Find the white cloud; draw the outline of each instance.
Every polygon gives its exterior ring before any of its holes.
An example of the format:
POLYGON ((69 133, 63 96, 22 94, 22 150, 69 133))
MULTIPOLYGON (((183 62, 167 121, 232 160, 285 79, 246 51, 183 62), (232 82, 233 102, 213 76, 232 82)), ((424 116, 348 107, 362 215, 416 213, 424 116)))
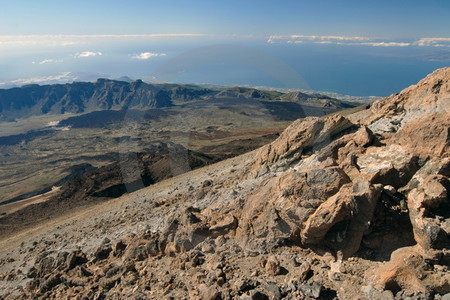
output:
POLYGON ((45 35, 0 35, 0 47, 31 47, 35 46, 54 47, 62 47, 87 44, 94 40, 123 39, 141 39, 164 38, 180 38, 203 37, 211 37, 214 35, 201 34, 175 33, 173 34, 138 34, 100 35, 96 34, 90 35, 66 35, 62 34, 58 35, 53 35, 49 34, 45 35))
POLYGON ((366 37, 359 37, 339 36, 318 36, 314 35, 310 36, 302 35, 293 35, 292 38, 299 39, 313 40, 326 41, 361 41, 370 40, 370 38, 366 37))
MULTIPOLYGON (((300 44, 306 43, 319 44, 333 44, 338 45, 361 46, 386 47, 405 47, 410 46, 416 44, 411 42, 399 41, 390 41, 377 38, 366 37, 356 36, 330 36, 308 35, 273 35, 268 38, 267 43, 277 43, 300 44)), ((424 45, 428 42, 424 41, 423 43, 424 45)), ((441 41, 443 39, 438 39, 441 41)))
POLYGON ((102 38, 143 38, 166 37, 192 37, 213 36, 208 34, 194 34, 178 33, 173 34, 109 34, 105 34, 101 35, 97 34, 87 35, 71 35, 59 34, 51 35, 53 34, 39 35, 0 35, 0 40, 8 41, 17 40, 53 40, 61 40, 82 39, 91 38, 95 39, 102 38))
POLYGON ((279 43, 279 42, 283 43, 285 42, 289 43, 304 42, 329 43, 335 43, 341 41, 347 41, 351 42, 360 41, 370 41, 372 38, 364 37, 340 36, 329 36, 307 35, 273 35, 268 38, 268 43, 279 43))
POLYGON ((372 46, 375 47, 406 47, 411 45, 411 43, 401 42, 366 42, 364 43, 355 43, 354 45, 372 46))
MULTIPOLYGON (((36 35, 38 36, 37 37, 52 38, 108 38, 142 38, 165 37, 193 37, 210 36, 212 35, 204 34, 192 34, 180 33, 177 33, 173 34, 106 34, 98 35, 100 34, 86 35, 36 35)), ((32 35, 30 36, 32 37, 36 37, 37 36, 32 35)))
POLYGON ((413 43, 413 44, 417 46, 432 47, 450 47, 450 38, 422 38, 417 41, 413 43))
POLYGON ((0 82, 0 86, 20 86, 30 84, 44 84, 42 83, 48 84, 59 83, 72 82, 77 80, 78 76, 70 72, 64 72, 56 75, 47 76, 43 76, 27 78, 23 78, 17 79, 7 82, 0 82))
MULTIPOLYGON (((63 60, 51 59, 45 59, 41 61, 36 64, 44 65, 42 64, 55 63, 60 63, 64 62, 63 60)), ((37 63, 33 61, 32 63, 35 64, 37 63)))
POLYGON ((68 36, 63 36, 41 35, 0 35, 0 47, 31 47, 35 46, 56 47, 61 47, 76 45, 82 42, 79 40, 75 40, 68 36))
POLYGON ((131 54, 131 58, 141 60, 146 60, 151 58, 154 57, 166 56, 166 54, 164 53, 159 53, 147 52, 143 52, 143 53, 132 55, 131 54))
POLYGON ((84 52, 78 53, 73 56, 76 58, 83 58, 90 57, 101 56, 102 54, 101 52, 85 51, 84 52))
POLYGON ((320 44, 331 44, 334 42, 330 41, 325 40, 321 41, 317 41, 313 43, 320 44))

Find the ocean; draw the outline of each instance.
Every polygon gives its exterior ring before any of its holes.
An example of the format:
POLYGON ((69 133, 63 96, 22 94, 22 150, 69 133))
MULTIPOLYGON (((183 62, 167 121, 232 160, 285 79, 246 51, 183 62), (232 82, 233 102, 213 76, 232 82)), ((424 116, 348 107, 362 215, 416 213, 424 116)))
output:
POLYGON ((135 39, 125 42, 121 40, 94 40, 87 43, 76 43, 62 47, 52 46, 45 46, 0 52, 0 87, 4 88, 33 83, 39 84, 78 81, 94 80, 99 77, 141 79, 156 82, 168 82, 201 84, 265 86, 279 88, 305 89, 319 91, 325 91, 356 96, 387 96, 415 83, 433 70, 450 65, 450 47, 441 48, 413 46, 407 47, 381 47, 357 45, 315 44, 272 44, 262 40, 226 39, 228 40, 197 38, 199 39, 135 39))

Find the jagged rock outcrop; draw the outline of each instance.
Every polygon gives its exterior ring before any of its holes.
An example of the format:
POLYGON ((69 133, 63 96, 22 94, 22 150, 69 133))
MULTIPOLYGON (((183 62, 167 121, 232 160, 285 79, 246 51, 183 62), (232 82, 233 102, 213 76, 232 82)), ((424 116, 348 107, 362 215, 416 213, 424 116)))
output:
POLYGON ((400 130, 405 124, 429 114, 435 114, 448 113, 450 110, 449 104, 450 92, 450 85, 449 81, 450 73, 450 68, 444 68, 435 71, 415 85, 410 86, 399 93, 379 100, 370 105, 368 110, 352 115, 350 118, 360 124, 369 125, 374 132, 386 133, 400 130))
POLYGON ((310 154, 324 143, 327 144, 339 134, 353 126, 349 120, 339 115, 326 118, 319 118, 311 117, 298 120, 294 122, 283 132, 279 138, 272 143, 261 148, 258 152, 252 172, 256 174, 263 174, 269 171, 273 171, 278 169, 282 170, 301 160, 302 156, 310 154))
MULTIPOLYGON (((345 117, 335 116, 320 119, 310 118, 296 121, 282 133, 280 137, 271 144, 260 149, 250 168, 250 176, 273 178, 267 180, 248 197, 239 225, 247 241, 258 243, 259 238, 272 239, 282 237, 301 242, 306 246, 326 247, 345 259, 351 256, 378 236, 386 235, 386 227, 393 231, 399 230, 395 223, 388 224, 384 215, 389 211, 396 211, 398 221, 411 228, 415 241, 422 250, 420 256, 422 260, 430 259, 429 250, 433 250, 433 257, 440 256, 435 262, 436 266, 448 262, 450 212, 448 165, 450 138, 450 68, 436 71, 414 86, 408 88, 400 93, 375 102, 369 109, 345 117), (320 184, 304 186, 299 177, 309 178, 308 171, 320 169, 324 172, 331 169, 338 170, 344 179, 335 186, 329 180, 333 178, 329 172, 321 183, 332 188, 329 194, 320 184), (287 197, 289 187, 304 192, 294 203, 287 197), (306 192, 315 188, 322 189, 317 198, 306 192), (309 211, 302 207, 305 199, 309 206, 309 211)), ((408 284, 414 285, 413 291, 420 293, 429 290, 433 283, 423 281, 419 275, 407 275, 415 278, 404 277, 395 280, 401 289, 409 289, 408 284)), ((390 263, 388 268, 398 269, 398 276, 403 276, 403 265, 390 263)), ((415 274, 413 270, 407 274, 415 274)))

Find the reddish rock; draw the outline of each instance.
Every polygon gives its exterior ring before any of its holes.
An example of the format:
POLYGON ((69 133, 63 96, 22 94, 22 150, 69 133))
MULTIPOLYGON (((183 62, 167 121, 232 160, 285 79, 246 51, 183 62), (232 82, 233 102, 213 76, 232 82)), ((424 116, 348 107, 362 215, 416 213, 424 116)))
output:
POLYGON ((420 246, 427 250, 432 249, 441 249, 448 246, 449 242, 447 228, 447 221, 444 217, 448 208, 448 198, 447 189, 450 184, 449 179, 441 175, 431 175, 426 177, 421 186, 412 190, 408 196, 408 208, 410 212, 410 219, 413 226, 414 234, 415 239, 420 246))
POLYGON ((370 225, 373 215, 381 190, 381 186, 374 186, 366 182, 358 182, 352 185, 344 185, 338 193, 331 197, 318 208, 308 219, 300 235, 301 239, 304 244, 316 244, 320 243, 334 226, 340 223, 346 223, 344 227, 338 229, 334 243, 342 252, 345 258, 351 256, 359 249, 363 235, 370 225))
POLYGON ((271 169, 285 167, 294 161, 299 160, 303 155, 308 153, 314 146, 327 141, 330 142, 335 135, 349 128, 354 125, 347 119, 340 115, 335 115, 327 118, 320 118, 310 117, 298 120, 294 122, 281 134, 279 138, 269 145, 263 147, 258 151, 251 174, 255 175, 264 173, 271 169))
POLYGON ((427 267, 424 259, 415 249, 410 247, 411 248, 401 248, 393 253, 390 261, 381 265, 377 268, 367 271, 365 276, 367 283, 372 285, 379 290, 390 290, 395 293, 403 289, 418 293, 424 293, 427 289, 425 283, 420 280, 425 276, 427 267))
POLYGON ((280 263, 276 257, 272 255, 267 260, 264 267, 267 274, 273 276, 279 275, 281 271, 280 263))

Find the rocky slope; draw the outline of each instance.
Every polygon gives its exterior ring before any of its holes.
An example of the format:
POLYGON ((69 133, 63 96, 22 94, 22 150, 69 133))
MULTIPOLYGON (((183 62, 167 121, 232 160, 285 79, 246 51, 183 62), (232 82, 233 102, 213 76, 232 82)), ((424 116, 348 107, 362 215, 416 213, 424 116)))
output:
POLYGON ((448 299, 450 291, 450 200, 450 68, 435 71, 417 84, 395 95, 379 100, 361 111, 345 116, 337 114, 323 118, 311 117, 295 121, 274 142, 247 154, 187 173, 109 202, 107 206, 90 207, 69 218, 51 221, 1 241, 0 283, 4 299, 36 298, 41 299, 82 298, 93 299, 448 299))

